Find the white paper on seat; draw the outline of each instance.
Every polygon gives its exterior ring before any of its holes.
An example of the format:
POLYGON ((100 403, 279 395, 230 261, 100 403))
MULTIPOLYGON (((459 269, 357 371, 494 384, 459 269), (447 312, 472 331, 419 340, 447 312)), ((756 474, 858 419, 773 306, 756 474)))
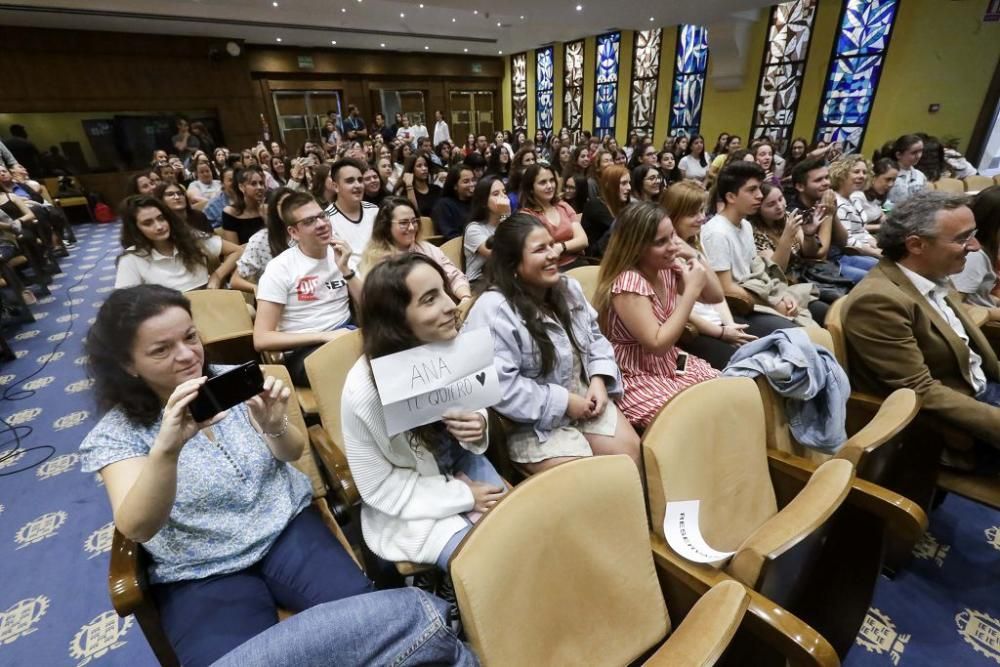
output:
POLYGON ((681 556, 689 561, 701 563, 716 563, 726 560, 736 552, 719 552, 707 544, 700 532, 699 523, 700 500, 667 502, 664 523, 664 532, 668 545, 681 556))
POLYGON ((372 371, 383 406, 388 435, 392 436, 409 429, 436 421, 449 409, 475 410, 492 406, 500 400, 501 392, 494 362, 494 350, 492 336, 486 327, 462 332, 452 341, 429 344, 371 360, 372 371))

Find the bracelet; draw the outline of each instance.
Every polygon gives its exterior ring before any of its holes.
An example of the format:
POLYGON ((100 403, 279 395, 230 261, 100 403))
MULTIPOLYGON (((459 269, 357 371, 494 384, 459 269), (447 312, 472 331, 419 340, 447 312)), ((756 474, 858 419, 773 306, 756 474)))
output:
POLYGON ((724 337, 725 333, 726 326, 724 325, 720 325, 720 333, 716 338, 721 340, 724 337))
POLYGON ((567 246, 566 242, 560 242, 562 246, 562 254, 565 254, 567 251, 567 246))
POLYGON ((284 415, 282 425, 280 431, 275 433, 271 433, 263 431, 263 426, 261 432, 263 436, 273 438, 277 438, 282 436, 286 434, 288 430, 289 422, 288 414, 284 415))
POLYGON ((356 275, 356 270, 352 270, 349 274, 345 274, 343 277, 345 281, 349 281, 355 277, 356 275))

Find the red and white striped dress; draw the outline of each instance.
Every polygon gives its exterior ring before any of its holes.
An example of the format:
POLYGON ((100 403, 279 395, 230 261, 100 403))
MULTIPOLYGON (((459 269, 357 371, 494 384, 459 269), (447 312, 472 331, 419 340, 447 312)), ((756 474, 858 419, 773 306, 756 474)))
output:
MULTIPOLYGON (((671 347, 665 354, 655 354, 644 349, 611 307, 609 314, 608 338, 613 346, 622 377, 624 394, 617 402, 619 409, 634 426, 644 428, 667 401, 684 389, 697 383, 717 377, 719 373, 705 361, 689 354, 685 375, 676 375, 677 347, 671 347)), ((660 323, 666 321, 676 307, 679 272, 674 270, 662 270, 659 277, 665 285, 666 303, 661 304, 651 284, 635 269, 620 274, 612 286, 612 296, 623 293, 633 293, 650 298, 655 316, 660 323)))

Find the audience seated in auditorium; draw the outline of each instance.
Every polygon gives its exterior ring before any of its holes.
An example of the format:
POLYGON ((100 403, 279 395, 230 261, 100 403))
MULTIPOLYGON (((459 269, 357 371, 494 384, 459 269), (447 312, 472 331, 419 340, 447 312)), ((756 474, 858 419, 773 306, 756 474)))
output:
MULTIPOLYGON (((803 254, 814 255, 816 250, 816 235, 807 237, 803 232, 803 211, 799 210, 791 211, 787 209, 786 201, 781 188, 765 181, 761 186, 762 201, 758 212, 748 217, 753 230, 755 246, 759 255, 778 266, 790 282, 796 282, 801 278, 805 262, 803 254), (809 244, 811 251, 803 253, 803 244, 809 244)), ((818 226, 822 220, 812 219, 812 226, 818 226)))
POLYGON ((431 217, 434 208, 442 194, 442 188, 434 182, 431 176, 431 162, 429 156, 418 154, 408 159, 403 171, 402 178, 396 190, 397 196, 404 196, 412 202, 421 217, 431 217))
POLYGON ((913 194, 892 210, 878 232, 878 241, 883 255, 877 266, 850 292, 841 317, 847 339, 852 388, 884 396, 901 387, 912 388, 920 397, 923 410, 996 447, 1000 444, 1000 363, 983 334, 966 315, 958 298, 949 294, 948 277, 964 270, 967 255, 978 249, 976 220, 965 196, 932 191, 913 194))
POLYGON ((951 276, 951 280, 965 303, 988 308, 990 321, 1000 321, 1000 301, 996 295, 997 289, 997 275, 996 268, 1000 252, 1000 184, 985 189, 976 195, 970 204, 976 223, 976 244, 980 247, 970 250, 966 257, 966 264, 962 271, 951 276))
POLYGON ((507 441, 510 457, 532 474, 575 458, 594 455, 624 453, 639 461, 638 437, 626 419, 621 419, 612 398, 622 395, 620 376, 612 347, 599 330, 594 309, 588 304, 578 282, 558 272, 559 249, 545 226, 532 216, 517 213, 497 227, 487 271, 490 288, 475 301, 467 319, 469 328, 488 327, 493 337, 502 397, 494 409, 512 422, 507 441))
POLYGON ((244 247, 232 279, 232 287, 247 292, 254 292, 262 274, 271 260, 296 243, 290 236, 286 225, 281 217, 281 205, 286 197, 295 191, 288 188, 280 188, 269 193, 265 228, 253 234, 244 247))
POLYGON ((520 203, 520 211, 537 219, 548 229, 553 241, 560 250, 559 266, 564 270, 574 264, 585 251, 588 246, 588 240, 580 221, 580 216, 565 202, 558 198, 556 174, 553 169, 545 164, 536 164, 528 167, 521 180, 520 203))
POLYGON ((175 183, 161 183, 154 191, 154 196, 161 201, 174 212, 181 221, 194 230, 210 235, 214 233, 211 225, 202 212, 193 208, 185 193, 183 186, 175 183))
POLYGON ((363 201, 377 206, 381 205, 384 199, 390 195, 386 188, 381 176, 376 167, 364 162, 365 166, 362 177, 362 181, 364 188, 363 201))
POLYGON ((703 183, 707 175, 710 156, 707 154, 704 137, 700 135, 696 135, 690 141, 688 154, 680 158, 678 166, 685 179, 691 179, 703 183))
POLYGON ((664 188, 663 177, 659 168, 644 162, 631 171, 631 193, 632 201, 643 201, 656 203, 660 201, 664 188))
POLYGON ((301 457, 306 435, 289 423, 285 409, 291 390, 273 377, 266 378, 263 393, 202 423, 195 423, 188 409, 208 377, 225 369, 208 365, 191 316, 189 302, 178 292, 160 286, 144 285, 112 293, 101 308, 84 344, 102 418, 80 446, 83 471, 100 473, 110 500, 117 530, 143 546, 153 559, 148 574, 164 631, 183 665, 207 665, 278 622, 277 605, 296 611, 372 591, 372 586, 311 504, 312 490, 308 478, 289 464, 301 457), (217 604, 225 600, 224 614, 217 604))
POLYGON ((921 192, 929 187, 925 174, 916 167, 922 156, 924 145, 920 137, 912 134, 900 136, 890 147, 888 155, 881 155, 877 157, 890 157, 895 160, 899 170, 896 180, 889 192, 888 199, 894 205, 898 205, 914 194, 921 192))
POLYGON ((663 405, 685 387, 717 376, 717 372, 704 360, 681 351, 677 346, 697 300, 713 303, 723 300, 724 296, 719 282, 706 279, 711 269, 704 264, 693 249, 677 237, 670 219, 664 210, 654 203, 643 200, 626 207, 612 233, 601 266, 593 303, 603 332, 612 345, 622 378, 623 394, 617 402, 622 413, 636 429, 644 429, 663 405))
POLYGON ((465 226, 469 219, 469 209, 471 197, 478 180, 473 168, 464 164, 450 167, 440 198, 434 206, 431 214, 435 232, 443 237, 445 241, 461 236, 465 226))
POLYGON ((676 155, 673 151, 663 150, 658 155, 658 166, 662 179, 662 189, 665 191, 667 187, 684 179, 683 175, 678 165, 678 159, 676 155))
POLYGON ((222 215, 223 238, 228 241, 242 245, 246 243, 253 234, 264 227, 263 212, 266 190, 262 171, 257 166, 250 166, 233 173, 235 201, 224 209, 222 215))
POLYGON ((446 572, 449 558, 477 518, 494 506, 504 494, 505 484, 484 454, 488 445, 486 411, 450 410, 438 421, 390 436, 369 360, 430 343, 451 341, 458 333, 457 310, 448 279, 441 267, 423 255, 411 253, 393 256, 376 265, 366 277, 362 310, 364 353, 346 377, 341 407, 346 456, 363 503, 361 512, 363 537, 373 553, 387 560, 435 564, 446 572))
POLYGON ((221 228, 223 213, 225 209, 234 205, 237 200, 237 195, 235 189, 235 168, 227 166, 223 168, 220 174, 221 189, 205 206, 202 211, 215 230, 221 228))
POLYGON ((225 286, 226 281, 235 268, 241 252, 240 247, 214 234, 208 234, 189 227, 162 201, 151 196, 138 195, 126 198, 119 212, 122 220, 121 245, 126 250, 118 257, 115 289, 143 284, 157 284, 183 292, 196 289, 217 289, 225 286))
POLYGON ((324 343, 354 328, 351 317, 351 302, 357 307, 361 298, 361 278, 348 264, 353 255, 350 245, 341 237, 334 234, 329 218, 312 196, 306 193, 292 193, 285 198, 280 208, 280 217, 285 223, 290 237, 297 243, 268 262, 260 279, 257 291, 257 312, 254 324, 254 345, 258 351, 284 352, 284 362, 296 386, 309 386, 304 364, 305 358, 324 343))
POLYGON ((868 229, 868 225, 877 224, 882 215, 869 219, 866 209, 867 200, 864 194, 869 178, 869 168, 867 160, 861 155, 856 153, 842 156, 830 164, 829 171, 831 188, 834 192, 836 200, 836 220, 843 226, 847 236, 844 251, 848 253, 855 253, 862 256, 876 258, 881 256, 876 240, 868 229))
POLYGON ((715 187, 721 211, 707 222, 702 230, 701 239, 704 251, 712 268, 718 275, 724 291, 750 301, 767 305, 779 314, 802 323, 808 323, 810 318, 822 324, 828 306, 812 296, 810 284, 790 286, 782 279, 771 275, 762 257, 758 262, 751 224, 746 218, 758 211, 763 198, 760 186, 764 177, 764 171, 755 163, 739 160, 725 166, 719 174, 715 187))
POLYGON ((632 188, 630 175, 625 165, 612 165, 602 172, 598 190, 598 196, 589 198, 582 212, 581 224, 589 242, 586 254, 592 257, 601 257, 609 237, 616 218, 629 202, 632 188))
POLYGON ((478 182, 473 193, 470 208, 470 221, 465 229, 463 237, 463 248, 465 263, 465 272, 474 294, 479 294, 486 286, 484 267, 491 254, 492 239, 498 225, 511 214, 510 202, 501 178, 487 176, 478 182))
POLYGON ((383 205, 376 218, 371 238, 364 252, 359 267, 364 279, 373 268, 387 257, 403 253, 414 253, 424 255, 436 263, 442 270, 446 276, 450 291, 460 302, 472 297, 469 282, 459 267, 454 265, 439 247, 420 239, 420 220, 409 200, 398 197, 390 197, 383 205))
POLYGON ((375 218, 379 209, 377 205, 364 201, 364 191, 363 174, 366 168, 364 163, 352 158, 343 158, 331 164, 329 173, 330 179, 329 183, 333 189, 333 200, 324 208, 334 236, 346 242, 351 251, 349 266, 352 271, 358 268, 363 253, 371 237, 375 218))
POLYGON ((222 189, 222 184, 220 180, 214 178, 210 163, 204 160, 199 160, 196 164, 194 171, 195 178, 188 186, 186 194, 192 205, 203 209, 222 189))

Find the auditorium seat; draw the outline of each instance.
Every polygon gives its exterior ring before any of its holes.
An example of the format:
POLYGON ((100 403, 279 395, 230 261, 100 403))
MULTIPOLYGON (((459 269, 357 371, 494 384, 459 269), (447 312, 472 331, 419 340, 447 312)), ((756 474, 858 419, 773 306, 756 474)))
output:
POLYGON ((990 177, 976 174, 965 177, 964 182, 966 192, 978 192, 992 186, 995 182, 990 177))
MULTIPOLYGON (((154 600, 150 592, 146 572, 150 558, 141 545, 127 538, 115 529, 111 551, 109 571, 109 590, 113 607, 120 617, 134 616, 159 663, 165 667, 175 667, 180 664, 163 631, 154 600)), ((320 513, 327 526, 361 568, 358 558, 332 513, 329 504, 328 490, 314 460, 314 453, 307 440, 303 455, 293 464, 309 477, 313 490, 313 504, 320 513)), ((306 435, 305 422, 294 398, 288 402, 289 423, 297 427, 302 434, 306 435)), ((272 375, 291 386, 291 381, 286 368, 279 365, 261 365, 265 375, 272 375)), ((283 620, 292 614, 287 610, 279 609, 279 618, 283 620)))
POLYGON ((482 665, 626 665, 646 657, 645 665, 712 665, 719 659, 739 627, 750 600, 745 587, 734 581, 723 582, 706 593, 676 628, 672 627, 651 554, 640 479, 633 462, 626 456, 604 456, 570 462, 540 474, 523 483, 481 519, 452 556, 450 567, 464 629, 482 665))
POLYGON ((465 270, 465 261, 463 243, 463 237, 457 237, 440 245, 442 251, 454 265, 464 272, 465 270))
POLYGON ((191 290, 184 295, 191 301, 192 317, 205 350, 207 359, 212 363, 227 364, 237 364, 260 358, 253 345, 253 324, 242 292, 223 289, 191 290))
POLYGON ((598 265, 583 266, 572 269, 566 272, 566 275, 573 278, 579 282, 582 288, 584 294, 589 303, 593 303, 596 291, 600 266, 598 265))
POLYGON ((444 241, 443 236, 436 234, 433 222, 431 218, 427 216, 420 216, 420 240, 426 241, 440 247, 444 241))
POLYGON ((965 192, 966 188, 964 182, 958 179, 945 177, 931 183, 933 189, 945 192, 961 194, 965 192))
MULTIPOLYGON (((59 189, 60 178, 44 178, 43 183, 52 198, 52 203, 62 209, 83 207, 87 212, 87 220, 93 222, 94 216, 89 201, 86 196, 81 195, 59 196, 59 189)), ((72 176, 65 176, 61 179, 67 179, 71 188, 78 192, 83 192, 83 189, 76 177, 72 176)))

